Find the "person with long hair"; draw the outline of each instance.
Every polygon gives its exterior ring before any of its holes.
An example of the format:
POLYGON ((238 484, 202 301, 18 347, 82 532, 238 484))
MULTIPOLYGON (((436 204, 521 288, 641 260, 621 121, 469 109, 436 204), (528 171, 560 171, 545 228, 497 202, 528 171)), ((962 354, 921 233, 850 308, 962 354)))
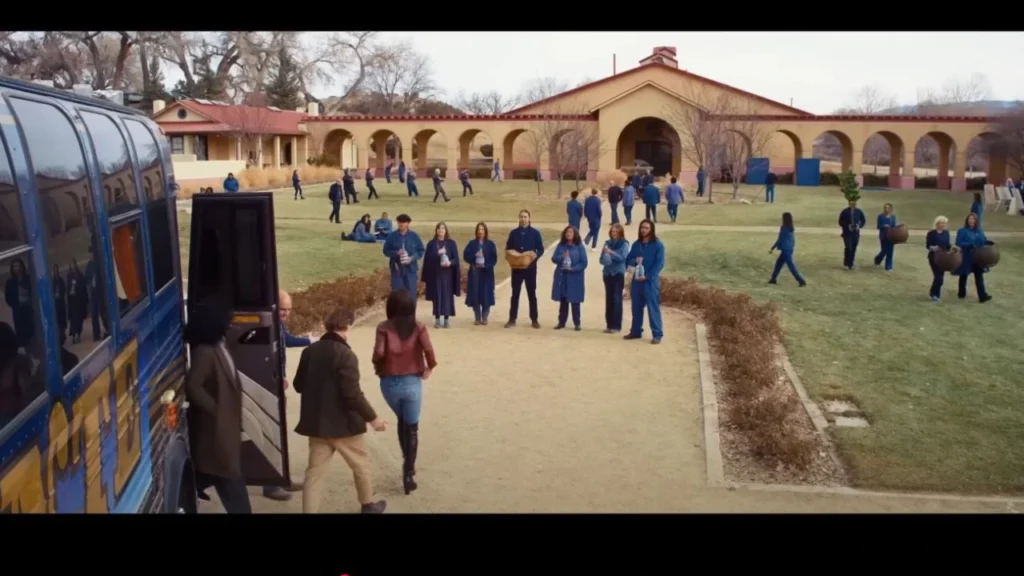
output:
POLYGON ((418 446, 420 414, 422 403, 422 381, 429 379, 434 368, 438 365, 427 327, 415 319, 416 297, 405 290, 391 292, 386 303, 387 320, 377 325, 372 358, 372 362, 379 377, 382 395, 398 419, 399 444, 403 459, 402 479, 404 491, 407 495, 418 487, 415 481, 418 446))
POLYGON ((553 251, 551 259, 556 266, 553 278, 551 299, 559 303, 558 322, 554 329, 559 330, 565 328, 571 306, 574 327, 576 331, 581 331, 581 305, 585 297, 585 270, 588 264, 585 245, 583 245, 577 229, 568 225, 563 231, 559 243, 553 251))
POLYGON ((608 334, 614 334, 620 332, 622 328, 624 279, 626 267, 626 258, 629 252, 629 245, 624 236, 624 227, 618 223, 613 223, 609 230, 608 238, 603 247, 600 259, 605 290, 605 310, 606 328, 604 332, 608 334))
POLYGON ((371 216, 367 213, 362 216, 356 224, 352 233, 347 235, 342 234, 342 239, 362 243, 377 243, 377 238, 374 234, 370 232, 371 224, 371 216))
POLYGON ((329 470, 331 458, 335 452, 339 452, 352 471, 361 512, 365 514, 383 513, 387 505, 384 500, 374 501, 371 471, 365 440, 368 423, 375 431, 384 431, 387 423, 377 415, 361 390, 358 360, 348 341, 348 331, 354 321, 354 314, 349 310, 342 308, 330 312, 323 320, 325 332, 320 340, 303 350, 295 378, 295 391, 301 395, 300 416, 295 432, 309 439, 309 458, 302 489, 302 507, 304 513, 316 513, 319 509, 323 485, 329 470))
POLYGON ((463 251, 463 261, 468 265, 467 280, 467 288, 465 298, 465 304, 473 309, 475 320, 474 325, 487 325, 490 310, 495 304, 495 268, 498 257, 495 243, 489 239, 489 231, 486 223, 480 222, 476 226, 474 239, 466 244, 463 251))
POLYGON ((449 328, 449 318, 455 316, 455 297, 461 296, 461 275, 459 254, 456 242, 450 238, 446 224, 442 221, 436 225, 433 239, 428 242, 424 254, 424 264, 422 274, 422 281, 425 286, 425 299, 432 303, 432 311, 435 319, 434 328, 449 328))
POLYGON ((241 384, 235 364, 226 346, 225 338, 231 319, 231 307, 220 301, 209 301, 196 306, 189 316, 189 321, 185 328, 185 339, 190 346, 190 364, 185 383, 185 394, 189 403, 188 420, 192 459, 200 495, 205 499, 205 489, 213 485, 227 513, 252 513, 251 505, 241 467, 242 392, 241 384))
POLYGON ((652 334, 651 344, 659 344, 663 336, 662 319, 660 308, 660 274, 665 264, 665 252, 663 244, 656 236, 655 225, 650 219, 643 219, 638 226, 638 240, 632 244, 626 259, 626 266, 633 269, 632 279, 630 285, 632 320, 631 328, 624 340, 642 339, 644 310, 646 309, 652 334))
POLYGON ((976 261, 976 250, 990 243, 979 226, 976 214, 970 213, 965 220, 964 226, 959 229, 956 236, 955 245, 962 251, 962 262, 955 274, 959 276, 958 287, 958 298, 963 299, 967 296, 967 280, 970 275, 974 275, 976 289, 979 301, 983 303, 993 299, 986 291, 984 280, 985 268, 976 261))
POLYGON ((28 347, 34 336, 33 305, 32 282, 24 261, 20 258, 16 258, 11 261, 9 268, 9 276, 5 286, 5 300, 12 312, 13 328, 17 336, 17 347, 28 347))
POLYGON ((769 251, 770 255, 777 249, 781 252, 776 261, 769 284, 777 284, 777 278, 784 264, 787 267, 800 287, 806 286, 806 282, 797 269, 793 260, 793 255, 795 248, 795 229, 792 214, 786 211, 782 216, 782 224, 779 231, 777 239, 769 251))
POLYGON ((411 218, 404 213, 397 216, 398 229, 390 233, 383 245, 383 255, 389 259, 391 290, 407 289, 414 296, 417 292, 417 281, 419 261, 424 256, 424 246, 418 234, 410 229, 411 218))
POLYGON ((295 200, 304 199, 303 191, 301 187, 301 180, 297 169, 294 169, 292 176, 292 181, 295 193, 294 198, 295 200))
POLYGON ((891 203, 886 203, 883 208, 883 212, 878 215, 877 220, 877 228, 879 232, 880 252, 875 256, 874 261, 875 266, 881 265, 884 259, 886 271, 892 271, 894 255, 894 244, 889 241, 887 234, 890 229, 896 227, 896 218, 893 212, 893 207, 891 203))
POLYGON ((937 266, 935 262, 935 254, 940 251, 948 252, 951 248, 951 241, 949 232, 946 228, 948 221, 947 217, 939 215, 934 221, 933 229, 928 232, 926 236, 926 248, 928 251, 927 257, 929 265, 933 274, 933 280, 929 292, 930 299, 936 302, 941 302, 941 292, 946 272, 937 266))

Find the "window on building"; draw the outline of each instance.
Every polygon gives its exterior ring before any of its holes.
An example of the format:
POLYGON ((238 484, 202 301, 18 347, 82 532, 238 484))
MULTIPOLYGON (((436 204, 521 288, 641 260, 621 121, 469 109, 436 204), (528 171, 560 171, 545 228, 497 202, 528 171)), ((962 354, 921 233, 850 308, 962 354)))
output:
POLYGON ((128 148, 123 136, 112 119, 107 116, 97 113, 81 111, 80 114, 87 129, 96 154, 104 187, 108 187, 113 191, 106 199, 108 212, 108 216, 114 216, 132 208, 139 203, 134 184, 134 178, 128 148))
POLYGON ((184 154, 184 136, 169 136, 172 154, 184 154))
POLYGON ((122 317, 132 310, 135 306, 145 298, 147 292, 146 287, 145 262, 140 221, 136 219, 112 227, 112 250, 114 265, 116 289, 120 315, 122 317))
POLYGON ((155 291, 159 290, 175 278, 174 265, 175 251, 172 242, 176 234, 172 234, 172 211, 175 207, 166 193, 162 176, 161 161, 157 141, 150 130, 138 120, 125 119, 125 123, 138 159, 138 167, 144 185, 147 204, 146 211, 155 291))

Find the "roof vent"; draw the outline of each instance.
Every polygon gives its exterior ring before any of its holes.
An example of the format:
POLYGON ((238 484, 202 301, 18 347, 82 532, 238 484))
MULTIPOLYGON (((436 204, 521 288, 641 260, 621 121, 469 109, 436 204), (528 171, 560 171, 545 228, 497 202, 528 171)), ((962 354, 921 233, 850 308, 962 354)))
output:
POLYGON ((641 60, 640 65, 652 64, 656 63, 669 66, 675 68, 679 68, 677 58, 677 51, 675 47, 665 46, 654 47, 651 55, 641 60))

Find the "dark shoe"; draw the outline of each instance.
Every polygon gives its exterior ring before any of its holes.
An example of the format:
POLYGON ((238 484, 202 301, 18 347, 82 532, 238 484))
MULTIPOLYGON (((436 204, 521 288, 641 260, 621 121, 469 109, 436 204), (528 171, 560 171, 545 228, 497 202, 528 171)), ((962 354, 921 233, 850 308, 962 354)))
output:
POLYGON ((482 320, 475 320, 474 323, 475 327, 476 326, 482 325, 482 320))
POLYGON ((657 337, 653 338, 652 337, 651 344, 654 345, 660 344, 661 340, 661 338, 657 337))
POLYGON ((540 329, 541 327, 540 323, 536 320, 533 320, 531 323, 531 327, 534 329, 540 329))
POLYGON ((777 285, 777 281, 774 279, 770 279, 768 282, 768 284, 775 285, 777 285))
POLYGON ((506 328, 511 328, 516 326, 516 321, 514 320, 510 320, 503 326, 506 328))
POLYGON ((806 287, 807 285, 806 281, 802 281, 797 285, 800 287, 806 287))
POLYGON ((565 328, 565 324, 560 324, 562 323, 558 324, 552 329, 556 330, 560 330, 565 328))
POLYGON ((582 329, 580 325, 575 325, 574 328, 575 331, 581 331, 582 329))
POLYGON ((979 302, 984 303, 989 301, 992 300, 992 296, 986 294, 986 295, 979 298, 979 302))
POLYGON ((628 334, 623 337, 624 340, 630 340, 639 339, 643 337, 640 335, 628 334))
POLYGON ((386 508, 386 500, 380 500, 369 504, 363 504, 361 508, 361 514, 383 514, 386 508))
POLYGON ((291 493, 297 492, 301 492, 304 487, 304 481, 293 481, 291 485, 285 488, 285 490, 291 493))
POLYGON ((266 486, 263 490, 263 497, 277 501, 288 501, 292 499, 292 495, 283 488, 278 486, 266 486))

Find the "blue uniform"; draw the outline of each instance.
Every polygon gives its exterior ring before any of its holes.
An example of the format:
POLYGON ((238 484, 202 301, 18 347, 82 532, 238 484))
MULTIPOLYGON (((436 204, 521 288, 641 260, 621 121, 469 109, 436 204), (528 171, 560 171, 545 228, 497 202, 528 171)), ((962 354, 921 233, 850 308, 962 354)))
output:
POLYGON ((374 232, 378 239, 384 240, 392 231, 392 222, 388 219, 381 218, 375 221, 374 226, 374 232))
POLYGON ((949 251, 951 247, 951 242, 949 230, 938 231, 933 229, 926 236, 926 249, 928 250, 927 257, 929 265, 933 273, 933 281, 928 295, 934 300, 941 299, 941 291, 944 280, 945 271, 937 267, 934 261, 935 253, 931 251, 931 247, 936 247, 940 250, 945 251, 949 251))
POLYGON ((667 211, 670 218, 671 222, 676 222, 678 214, 678 206, 685 201, 682 188, 678 183, 672 183, 667 186, 665 192, 665 197, 667 204, 667 211))
POLYGON ((384 172, 386 183, 390 184, 391 182, 391 173, 393 168, 393 164, 389 163, 388 164, 385 168, 384 172))
POLYGON ((576 199, 571 199, 567 202, 566 209, 568 220, 568 225, 576 229, 577 233, 579 233, 583 215, 583 205, 576 199))
POLYGON ((439 197, 443 198, 445 202, 450 201, 443 188, 442 182, 439 174, 435 172, 432 177, 433 185, 435 192, 434 200, 432 201, 436 203, 439 197))
POLYGON ((408 196, 411 197, 415 196, 418 197, 418 189, 415 183, 415 174, 412 172, 410 172, 405 176, 402 177, 407 177, 405 181, 407 185, 408 196))
POLYGON ((455 315, 455 297, 461 296, 461 277, 459 253, 455 241, 449 238, 443 241, 433 240, 429 241, 425 249, 422 276, 422 281, 425 286, 425 299, 433 303, 432 312, 435 318, 447 318, 455 315), (442 258, 439 251, 443 248, 450 264, 447 268, 442 265, 442 258))
POLYGON ((770 282, 775 284, 784 264, 801 286, 804 285, 805 281, 797 269, 793 260, 793 255, 795 248, 795 236, 794 231, 781 225, 776 242, 772 245, 772 250, 779 250, 780 254, 776 261, 771 278, 770 282))
POLYGON ((468 194, 473 196, 473 190, 469 180, 469 174, 468 170, 464 170, 459 173, 459 179, 461 183, 463 188, 462 192, 464 197, 468 194))
POLYGON ((592 194, 585 199, 584 206, 584 216, 587 220, 588 224, 588 231, 586 236, 583 241, 584 245, 590 243, 592 248, 596 248, 597 243, 600 230, 602 215, 602 202, 600 197, 596 194, 592 194))
POLYGON ((630 336, 640 337, 643 333, 643 316, 646 309, 653 338, 658 339, 663 338, 662 321, 660 306, 660 274, 665 264, 665 253, 663 244, 659 239, 647 243, 638 240, 632 244, 626 259, 627 267, 636 267, 638 257, 642 258, 642 263, 645 270, 645 280, 632 279, 630 287, 632 318, 630 336))
POLYGON ((494 270, 498 259, 496 245, 489 239, 481 241, 474 239, 466 244, 463 253, 463 261, 468 265, 467 278, 467 288, 465 298, 465 304, 474 310, 475 321, 486 322, 488 318, 490 309, 495 303, 495 274, 494 270))
POLYGON ((968 276, 974 275, 976 288, 979 299, 984 301, 989 299, 984 282, 984 270, 975 260, 975 251, 988 243, 983 231, 978 228, 970 229, 965 226, 959 229, 956 236, 955 243, 962 253, 962 262, 960 268, 954 273, 959 276, 958 289, 958 298, 966 298, 966 288, 968 276))
POLYGON ((858 208, 846 208, 839 214, 838 223, 841 229, 841 233, 844 243, 844 268, 853 269, 855 261, 855 256, 860 237, 860 231, 866 224, 866 218, 862 210, 858 208))
POLYGON ((642 197, 645 208, 645 217, 653 222, 657 222, 657 206, 660 202, 660 191, 658 187, 652 183, 649 183, 643 188, 642 197))
POLYGON ((239 191, 239 183, 237 179, 232 177, 229 177, 224 180, 223 185, 224 191, 230 193, 234 193, 239 191))
POLYGON ((373 197, 377 197, 379 200, 379 196, 373 184, 374 177, 373 173, 370 168, 365 171, 365 180, 368 190, 368 194, 367 199, 373 197))
POLYGON ((511 274, 512 292, 509 316, 509 321, 514 323, 517 318, 521 291, 525 282, 526 286, 531 321, 536 322, 539 316, 536 294, 537 262, 544 252, 544 246, 542 236, 538 230, 529 225, 524 227, 520 226, 510 231, 505 247, 505 251, 514 250, 524 253, 532 251, 538 255, 527 269, 512 269, 511 274))
POLYGON ((635 187, 628 183, 627 183, 623 190, 622 204, 627 227, 631 224, 632 214, 632 210, 635 204, 636 196, 636 191, 635 187))
POLYGON ((329 188, 328 198, 332 205, 332 210, 329 217, 329 221, 337 223, 340 223, 340 204, 342 193, 341 185, 337 183, 333 183, 329 188))
POLYGON ((551 259, 556 265, 553 280, 551 296, 552 300, 559 302, 558 327, 564 326, 568 318, 569 310, 571 306, 574 326, 579 327, 581 323, 581 313, 580 304, 585 300, 585 272, 588 262, 585 246, 579 243, 568 244, 560 243, 553 251, 551 259), (565 264, 567 255, 569 265, 566 269, 565 264))
POLYGON ((402 289, 409 290, 411 294, 416 295, 417 291, 417 281, 418 263, 423 257, 425 248, 418 234, 410 229, 403 234, 400 230, 394 230, 385 241, 383 248, 383 255, 389 258, 389 266, 392 291, 402 289), (400 260, 399 252, 404 248, 411 261, 407 264, 403 265, 400 260))
POLYGON ((704 189, 706 177, 706 174, 702 168, 697 171, 696 177, 697 179, 697 188, 696 195, 701 198, 704 194, 704 189))
POLYGON ((603 246, 610 250, 610 254, 602 253, 600 260, 602 267, 602 273, 605 289, 605 307, 606 329, 615 332, 620 331, 622 327, 624 278, 626 267, 626 261, 630 247, 628 242, 624 239, 608 239, 603 246))
POLYGON ((896 218, 894 214, 886 215, 883 213, 878 215, 877 220, 877 228, 879 232, 880 251, 875 257, 874 262, 876 266, 880 265, 884 259, 886 270, 893 270, 894 245, 888 240, 887 233, 888 229, 896 226, 896 218))
POLYGON ((406 181, 407 169, 404 161, 399 163, 398 170, 398 178, 400 183, 405 183, 406 181))

